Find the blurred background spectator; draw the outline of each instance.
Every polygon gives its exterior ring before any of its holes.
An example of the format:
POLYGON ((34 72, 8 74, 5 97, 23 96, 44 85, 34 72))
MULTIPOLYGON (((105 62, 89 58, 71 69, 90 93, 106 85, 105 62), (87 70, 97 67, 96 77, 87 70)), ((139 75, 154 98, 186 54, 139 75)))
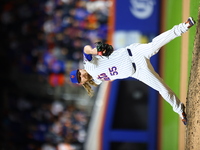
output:
POLYGON ((81 150, 87 134, 87 127, 89 120, 95 97, 93 99, 89 98, 82 87, 71 84, 68 79, 69 72, 75 68, 81 67, 83 46, 87 44, 93 44, 100 40, 106 40, 108 27, 107 28, 108 12, 111 3, 107 0, 2 0, 0 7, 0 30, 1 34, 0 51, 0 62, 1 72, 0 76, 1 84, 1 140, 0 149, 13 150, 81 150))

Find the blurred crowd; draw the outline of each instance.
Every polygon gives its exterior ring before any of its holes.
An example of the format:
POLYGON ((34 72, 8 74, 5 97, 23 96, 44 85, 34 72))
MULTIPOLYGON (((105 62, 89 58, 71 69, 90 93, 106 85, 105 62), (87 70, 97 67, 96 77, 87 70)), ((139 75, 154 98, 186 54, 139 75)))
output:
POLYGON ((82 58, 82 50, 84 45, 88 44, 92 45, 99 40, 105 41, 107 37, 107 33, 108 29, 107 24, 110 4, 109 0, 2 0, 0 7, 0 23, 1 40, 0 44, 1 68, 0 80, 2 81, 1 91, 3 91, 2 97, 3 101, 1 112, 1 134, 1 143, 2 149, 17 150, 17 149, 38 150, 79 150, 84 142, 86 134, 86 130, 88 122, 88 115, 85 110, 80 110, 74 105, 68 105, 63 102, 52 100, 45 100, 42 98, 32 96, 17 94, 19 89, 11 84, 5 85, 10 81, 9 77, 15 73, 38 74, 44 77, 52 87, 59 86, 71 83, 66 80, 69 73, 73 69, 81 66, 82 58))
POLYGON ((0 149, 19 150, 82 150, 83 144, 86 138, 87 126, 89 117, 86 111, 78 108, 72 103, 68 104, 62 101, 55 101, 47 99, 30 96, 29 95, 23 96, 19 94, 20 92, 14 88, 12 88, 16 91, 9 90, 9 95, 6 102, 8 107, 3 113, 1 132, 3 136, 1 140, 2 144, 0 149), (60 148, 66 146, 69 148, 60 148))
MULTIPOLYGON (((85 44, 89 44, 94 45, 94 43, 100 40, 106 40, 108 27, 107 29, 108 12, 110 4, 109 0, 27 0, 22 0, 12 1, 6 0, 1 7, 1 17, 2 47, 7 51, 3 55, 9 56, 9 61, 12 61, 11 68, 13 66, 21 71, 28 73, 39 73, 45 76, 52 74, 67 74, 79 65, 82 60, 82 50, 85 44)), ((63 82, 62 77, 59 85, 63 82)))

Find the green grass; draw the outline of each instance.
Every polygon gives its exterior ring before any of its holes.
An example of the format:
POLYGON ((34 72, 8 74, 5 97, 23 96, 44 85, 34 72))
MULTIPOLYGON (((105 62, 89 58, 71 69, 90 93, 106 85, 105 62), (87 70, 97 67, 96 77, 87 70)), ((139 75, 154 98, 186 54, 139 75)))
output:
MULTIPOLYGON (((168 43, 165 47, 165 53, 164 76, 164 80, 166 83, 176 94, 179 97, 180 74, 180 67, 181 47, 181 38, 179 37, 168 43)), ((166 102, 164 102, 163 105, 164 110, 163 111, 163 124, 162 128, 163 128, 162 146, 162 150, 177 150, 178 148, 178 118, 179 118, 178 114, 173 111, 171 106, 166 102)), ((166 26, 167 30, 172 28, 173 26, 178 24, 182 22, 182 1, 167 0, 166 19, 166 26)))

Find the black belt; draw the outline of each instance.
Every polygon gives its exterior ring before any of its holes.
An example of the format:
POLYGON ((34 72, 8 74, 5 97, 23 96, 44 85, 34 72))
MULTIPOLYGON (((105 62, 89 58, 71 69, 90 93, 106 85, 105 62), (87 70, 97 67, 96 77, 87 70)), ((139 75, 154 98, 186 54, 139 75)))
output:
MULTIPOLYGON (((132 57, 133 56, 131 50, 129 49, 127 49, 129 56, 132 57)), ((135 63, 132 63, 134 69, 136 70, 136 66, 135 63)))

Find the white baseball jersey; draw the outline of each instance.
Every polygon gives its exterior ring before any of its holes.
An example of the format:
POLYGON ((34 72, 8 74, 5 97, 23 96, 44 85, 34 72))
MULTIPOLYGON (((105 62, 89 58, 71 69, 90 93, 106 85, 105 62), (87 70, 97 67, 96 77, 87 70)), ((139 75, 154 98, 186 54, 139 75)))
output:
POLYGON ((103 56, 103 57, 97 55, 93 55, 91 62, 84 58, 84 67, 87 72, 94 78, 95 83, 99 84, 103 81, 107 81, 124 78, 131 77, 135 78, 146 84, 159 92, 164 99, 172 106, 174 111, 182 117, 183 108, 180 101, 174 93, 163 81, 160 77, 154 70, 151 64, 149 59, 159 51, 161 47, 188 30, 188 29, 184 22, 180 24, 175 26, 172 29, 165 32, 154 38, 151 43, 143 44, 135 43, 129 46, 114 51, 108 58, 103 56), (134 63, 136 67, 136 71, 134 68, 131 63, 134 63), (131 52, 131 57, 128 52, 128 48, 131 52))
POLYGON ((131 64, 132 64, 131 59, 130 59, 126 48, 120 48, 122 49, 115 50, 109 57, 94 55, 91 61, 88 61, 84 56, 84 67, 86 70, 93 78, 96 83, 99 84, 103 81, 108 81, 118 79, 126 78, 132 76, 135 71, 131 64))

